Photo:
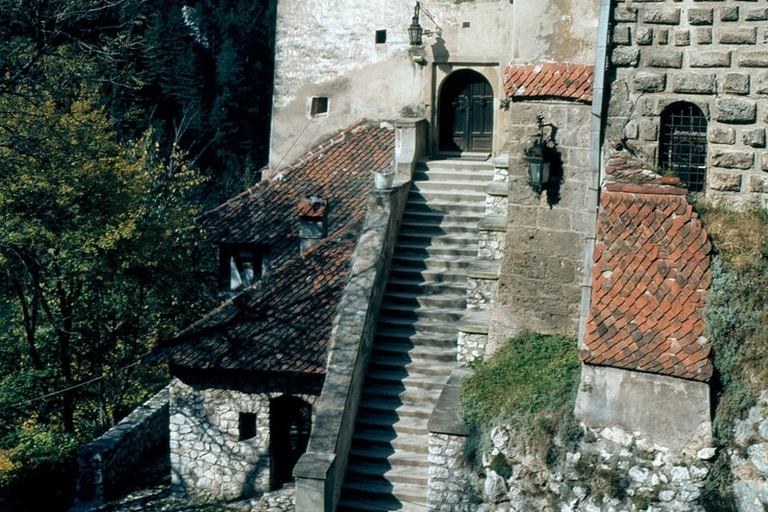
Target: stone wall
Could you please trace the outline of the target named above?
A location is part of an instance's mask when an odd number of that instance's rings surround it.
[[[496,301],[489,336],[489,344],[496,346],[514,333],[525,328],[544,333],[564,333],[573,335],[577,334],[580,311],[581,275],[589,223],[594,224],[595,218],[588,211],[588,187],[590,176],[590,105],[570,102],[538,102],[527,101],[510,104],[507,149],[509,153],[509,208],[504,252]],[[537,115],[543,115],[543,122],[552,126],[562,164],[562,180],[558,187],[537,195],[528,184],[526,163],[523,157],[524,150],[530,146],[537,131],[536,122]]]
[[[657,165],[661,112],[671,103],[684,100],[699,106],[709,121],[707,195],[714,200],[738,206],[750,202],[755,194],[762,205],[768,201],[768,157],[764,124],[768,115],[768,51],[763,47],[768,40],[768,12],[762,4],[731,0],[709,2],[671,0],[647,1],[618,1],[614,8],[612,36],[614,47],[609,61],[616,71],[610,90],[606,141],[622,137],[651,165]]]
[[[98,501],[115,497],[121,491],[121,485],[135,468],[147,457],[167,448],[169,416],[169,388],[167,387],[134,411],[103,435],[82,449],[78,458],[77,502]]]
[[[284,395],[285,386],[255,378],[246,380],[198,374],[187,374],[173,378],[170,389],[170,431],[171,483],[174,494],[198,500],[217,501],[248,497],[271,489],[270,414],[270,400]],[[299,386],[294,384],[288,387],[295,396],[312,405],[319,391],[319,382],[314,385]],[[240,413],[255,414],[256,428],[253,437],[240,440]]]

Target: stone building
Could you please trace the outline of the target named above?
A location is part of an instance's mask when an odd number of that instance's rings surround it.
[[[222,294],[230,299],[155,350],[154,361],[169,364],[172,377],[170,389],[170,449],[173,491],[197,499],[230,500],[278,488],[290,480],[293,467],[306,448],[314,416],[314,405],[322,387],[326,361],[326,351],[332,333],[336,306],[349,277],[350,259],[361,231],[373,169],[390,164],[394,140],[393,130],[360,124],[335,136],[325,147],[315,149],[291,167],[282,169],[280,179],[263,181],[199,218],[220,251]]]
[[[269,162],[263,182],[201,217],[221,251],[221,270],[227,301],[158,349],[156,359],[171,365],[170,424],[174,490],[201,498],[232,499],[272,489],[295,477],[297,510],[366,510],[373,501],[385,509],[423,509],[428,503],[427,420],[454,368],[487,353],[520,329],[579,335],[584,366],[577,412],[590,427],[619,425],[680,451],[707,444],[711,430],[708,383],[713,373],[701,314],[709,281],[709,245],[685,197],[688,192],[733,205],[764,204],[768,190],[765,124],[768,106],[768,7],[742,0],[428,0],[422,1],[276,0],[275,80]],[[466,275],[489,280],[481,310],[464,313]],[[539,187],[529,184],[529,167],[537,141],[549,164],[551,178]],[[386,191],[371,192],[372,171],[394,170],[396,182]],[[664,397],[661,415],[644,415],[659,395]],[[473,345],[457,351],[456,327]]]

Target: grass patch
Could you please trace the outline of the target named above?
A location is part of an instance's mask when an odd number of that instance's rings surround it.
[[[575,445],[581,437],[581,431],[572,414],[581,367],[575,338],[562,335],[546,335],[530,332],[523,332],[511,339],[486,361],[475,365],[475,375],[463,382],[459,410],[460,417],[471,427],[473,433],[468,444],[478,451],[488,451],[488,432],[496,425],[509,425],[511,432],[511,442],[520,453],[538,456],[550,463],[554,463],[559,459],[559,455]]]

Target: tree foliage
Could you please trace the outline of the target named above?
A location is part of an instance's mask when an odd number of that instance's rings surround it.
[[[207,185],[230,172],[231,184],[240,183],[243,168],[261,148],[254,119],[265,121],[253,87],[261,87],[251,78],[269,67],[248,56],[238,36],[250,34],[260,41],[266,21],[259,3],[197,4],[183,12],[181,3],[160,3],[155,0],[0,0],[0,509],[64,509],[71,498],[74,457],[77,447],[103,432],[158,389],[167,378],[160,369],[140,364],[157,339],[172,335],[202,311],[208,297],[211,256],[193,219],[205,200],[228,187]],[[60,483],[42,496],[28,482],[43,479]],[[236,153],[234,139],[255,135]]]

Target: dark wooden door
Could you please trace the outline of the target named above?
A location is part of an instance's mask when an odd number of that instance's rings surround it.
[[[493,122],[493,91],[487,80],[480,74],[470,70],[464,70],[455,73],[448,78],[441,91],[440,114],[440,150],[451,152],[490,152],[492,148]]]
[[[311,406],[297,397],[284,396],[270,401],[270,436],[272,460],[272,487],[276,490],[292,480],[292,470],[299,459],[306,449],[311,431]]]

